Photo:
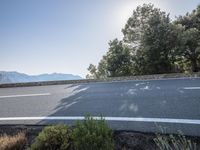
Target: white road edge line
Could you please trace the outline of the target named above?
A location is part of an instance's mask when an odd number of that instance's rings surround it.
[[[31,94],[17,95],[12,95],[0,96],[0,98],[8,98],[21,97],[27,97],[40,96],[47,96],[52,94],[50,93],[39,93],[37,94]]]
[[[107,121],[114,121],[131,122],[145,122],[162,123],[171,123],[188,124],[193,124],[200,125],[200,120],[192,119],[184,119],[160,118],[150,118],[126,117],[105,117],[103,118]],[[68,121],[79,120],[83,120],[86,118],[82,116],[68,116],[70,117],[58,116],[47,117],[43,116],[45,117],[10,117],[0,118],[0,121],[17,121],[40,120],[59,120]],[[99,120],[102,118],[100,117],[92,117],[95,119]]]
[[[185,87],[182,89],[191,90],[196,90],[200,89],[200,87]]]

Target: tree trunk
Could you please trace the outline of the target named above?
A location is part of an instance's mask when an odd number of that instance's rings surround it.
[[[198,72],[199,70],[198,71],[197,59],[193,59],[191,60],[192,66],[192,71],[194,72]]]

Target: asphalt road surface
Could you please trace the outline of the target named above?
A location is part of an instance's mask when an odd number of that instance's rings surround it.
[[[187,78],[183,79],[143,80],[137,81],[126,81],[103,83],[73,84],[29,87],[4,88],[0,88],[0,124],[34,124],[32,125],[45,124],[64,123],[73,124],[77,120],[82,120],[85,115],[89,114],[93,116],[104,116],[111,128],[119,130],[130,130],[146,132],[158,132],[175,133],[179,130],[187,135],[191,135],[200,136],[200,78]]]

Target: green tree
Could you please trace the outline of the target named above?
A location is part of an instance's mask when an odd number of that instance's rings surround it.
[[[196,9],[195,9],[190,13],[185,13],[187,14],[183,16],[179,16],[175,22],[178,23],[182,24],[185,28],[186,30],[192,28],[197,28],[195,29],[200,30],[200,18],[199,20],[200,16],[200,5],[198,5]]]
[[[124,36],[123,39],[126,43],[128,43],[133,47],[137,49],[140,45],[141,41],[143,35],[142,35],[144,30],[148,27],[148,23],[149,19],[152,15],[153,11],[156,10],[156,11],[158,10],[153,8],[155,7],[151,4],[143,4],[143,6],[138,6],[133,12],[133,13],[125,25],[124,29],[122,29],[122,32]]]
[[[121,76],[152,74],[162,73],[181,72],[188,70],[195,72],[200,70],[200,5],[194,10],[190,13],[188,13],[184,16],[179,16],[175,21],[171,22],[169,15],[162,11],[158,8],[156,8],[151,4],[144,4],[141,6],[139,6],[135,9],[122,30],[124,36],[122,42],[117,39],[110,41],[109,45],[109,49],[105,56],[104,55],[97,67],[95,66],[90,67],[89,71],[94,78],[101,78]]]
[[[100,61],[98,65],[98,77],[101,78],[107,78],[109,76],[109,72],[107,68],[107,57],[105,54]]]
[[[195,72],[199,71],[199,67],[200,53],[200,31],[195,28],[190,28],[186,30],[184,30],[180,33],[179,40],[179,46],[178,46],[176,51],[178,59],[179,58],[181,58],[185,60],[185,63],[189,63],[187,64],[191,66],[191,71]]]
[[[178,26],[182,26],[182,30],[179,30],[178,39],[176,50],[178,58],[180,58],[184,59],[186,63],[187,63],[191,66],[191,70],[194,72],[196,72],[200,70],[200,4],[196,9],[191,12],[193,13],[188,13],[184,16],[179,16],[179,18],[173,23],[176,24]]]
[[[110,45],[109,50],[106,57],[107,65],[107,69],[109,73],[109,76],[113,77],[122,76],[127,76],[132,74],[131,65],[132,67],[131,58],[130,49],[125,45],[124,45],[122,41],[118,41],[118,39],[113,39],[115,40],[111,41],[110,40],[109,47]]]
[[[118,40],[119,39],[114,39],[114,40],[109,42],[109,49],[105,56],[103,56],[103,57],[100,61],[97,68],[96,67],[96,66],[91,64],[88,69],[90,73],[91,74],[86,77],[90,78],[105,78],[110,77],[125,76],[132,75],[132,58],[130,50],[127,45],[123,44],[123,42]]]
[[[169,15],[157,8],[156,8],[151,4],[144,4],[143,6],[139,6],[134,10],[132,15],[129,19],[125,27],[122,31],[124,35],[124,41],[132,46],[132,50],[134,54],[134,70],[135,74],[145,74],[164,73],[173,72],[173,60],[171,56],[171,50],[173,46],[172,29],[170,21]]]
[[[88,68],[89,74],[86,75],[86,78],[89,79],[94,79],[98,78],[98,75],[96,66],[92,64],[90,64]]]

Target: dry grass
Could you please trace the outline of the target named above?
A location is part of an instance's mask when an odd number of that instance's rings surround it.
[[[167,136],[157,135],[157,139],[156,137],[154,140],[156,144],[160,150],[197,150],[196,143],[195,143],[188,139],[182,134],[178,134],[180,135],[171,135]]]
[[[12,136],[6,135],[0,136],[0,150],[23,150],[27,142],[27,140],[26,136],[24,132],[21,132],[17,134],[18,135]]]

